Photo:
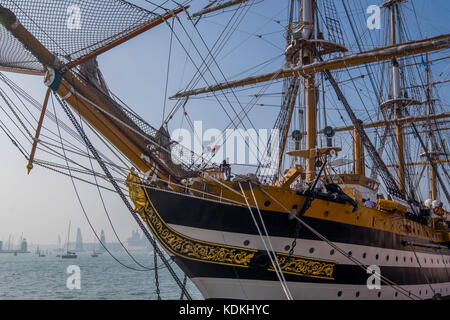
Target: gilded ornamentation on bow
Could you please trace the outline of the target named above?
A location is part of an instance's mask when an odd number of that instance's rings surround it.
[[[245,250],[235,247],[222,246],[215,244],[196,240],[188,238],[176,232],[166,225],[153,208],[147,206],[145,210],[146,215],[145,219],[162,243],[166,245],[166,248],[175,254],[196,260],[247,267],[257,250]]]
[[[141,180],[135,172],[134,168],[131,168],[130,172],[127,177],[124,183],[129,189],[129,196],[135,206],[134,210],[142,216],[142,209],[147,205],[147,200],[144,189],[139,185],[142,183]]]
[[[213,263],[243,267],[249,267],[253,258],[258,251],[256,250],[242,248],[207,242],[194,239],[181,234],[169,227],[160,216],[153,206],[145,189],[141,187],[142,182],[138,176],[132,170],[127,178],[125,183],[129,189],[129,195],[135,206],[136,212],[140,214],[141,218],[147,223],[159,240],[161,244],[174,254],[189,259],[209,263]],[[276,253],[277,257],[282,270],[287,273],[303,276],[333,279],[333,274],[335,262],[285,254],[281,253]],[[275,271],[270,265],[266,270]]]
[[[280,266],[283,271],[296,274],[324,278],[328,278],[333,279],[333,274],[335,262],[327,261],[314,260],[307,258],[295,256],[288,256],[277,254]]]

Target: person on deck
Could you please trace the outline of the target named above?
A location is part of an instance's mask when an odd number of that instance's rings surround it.
[[[376,205],[377,204],[369,199],[367,199],[364,203],[365,206],[369,208],[375,208]]]
[[[230,179],[231,175],[231,167],[229,163],[228,164],[228,159],[226,160],[224,159],[221,165],[221,168],[224,173],[225,179],[228,180]]]

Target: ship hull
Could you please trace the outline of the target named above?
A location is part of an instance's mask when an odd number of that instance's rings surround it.
[[[301,218],[308,224],[345,252],[367,266],[378,266],[382,276],[387,278],[400,287],[391,286],[381,283],[380,289],[369,287],[373,280],[366,270],[354,264],[346,257],[304,227],[298,227],[296,220],[289,220],[287,214],[274,211],[261,210],[264,224],[270,236],[271,243],[280,260],[289,255],[297,231],[297,241],[292,253],[302,264],[300,268],[286,268],[284,274],[289,290],[295,299],[431,299],[435,297],[445,297],[450,295],[450,250],[442,248],[413,247],[405,245],[405,241],[420,243],[427,243],[423,238],[412,238],[385,231],[308,217]],[[249,209],[244,207],[167,191],[148,188],[146,193],[151,203],[151,208],[155,210],[163,222],[178,235],[211,246],[238,248],[254,253],[248,263],[237,265],[224,260],[204,259],[188,250],[174,251],[166,243],[165,248],[174,260],[190,278],[206,299],[287,299],[276,274],[271,268],[268,259],[261,264],[256,258],[266,251]],[[164,229],[152,228],[156,235]],[[258,221],[261,231],[264,226]],[[164,245],[164,238],[159,241]]]

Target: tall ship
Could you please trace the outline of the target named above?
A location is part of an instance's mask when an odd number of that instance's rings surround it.
[[[449,200],[448,104],[438,96],[438,88],[449,82],[447,69],[434,67],[447,62],[450,43],[449,31],[432,35],[420,29],[418,1],[390,0],[375,6],[366,1],[300,0],[270,1],[233,0],[217,1],[191,1],[169,8],[169,2],[141,4],[119,0],[52,1],[2,0],[0,4],[0,49],[1,97],[16,130],[2,124],[2,130],[25,157],[29,174],[35,166],[70,176],[71,182],[94,184],[107,211],[102,192],[116,192],[124,204],[124,212],[131,215],[155,249],[155,267],[159,258],[187,299],[186,276],[193,282],[205,299],[413,299],[440,299],[450,297],[450,235],[447,223]],[[151,104],[151,109],[163,108],[162,126],[152,126],[110,90],[96,58],[114,48],[138,43],[140,35],[157,27],[169,30],[170,48],[177,44],[193,74],[191,81],[168,98],[167,79],[157,80],[166,85],[164,105]],[[195,129],[190,113],[202,102],[208,104],[204,117],[212,116],[230,125],[210,135],[211,142],[192,149],[169,133],[177,119]],[[237,31],[245,34],[243,44],[255,38],[275,47],[276,57],[254,66],[261,51],[243,52],[233,63],[222,65],[223,49]],[[42,77],[47,89],[43,104],[32,98],[25,87],[5,76],[9,72]],[[259,161],[253,166],[242,166],[226,159],[230,153],[226,142],[240,137]],[[263,118],[273,126],[264,144],[256,133],[255,124]],[[231,79],[228,70],[248,59],[248,66]],[[252,25],[277,25],[276,31],[253,32]],[[172,270],[171,258],[185,274],[184,281]],[[278,112],[270,120],[261,109],[272,106]],[[260,6],[266,6],[265,14],[249,15]],[[213,35],[207,24],[216,22],[218,33]],[[169,52],[168,69],[174,63]],[[18,129],[27,139],[17,138]],[[131,72],[124,79],[137,76]]]

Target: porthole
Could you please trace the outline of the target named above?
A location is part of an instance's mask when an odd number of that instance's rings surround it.
[[[334,255],[335,251],[333,248],[330,252],[330,255]]]
[[[380,299],[381,296],[381,292],[378,292],[378,296]]]
[[[329,213],[328,211],[324,211],[323,215],[324,217],[328,217]]]
[[[406,262],[406,257],[403,257],[404,262]]]
[[[425,257],[424,259],[424,263],[427,263],[427,259]]]
[[[360,293],[358,290],[355,295],[357,297],[359,297]]]
[[[352,251],[349,251],[348,254],[350,256],[352,256]]]
[[[394,296],[395,295],[396,298],[398,296],[398,292],[395,292]]]
[[[398,256],[395,257],[396,262],[398,262]]]
[[[375,258],[376,258],[377,261],[379,257],[379,254],[376,254]]]
[[[284,247],[285,251],[287,251],[291,248],[289,247],[291,246],[287,245]]]
[[[422,290],[419,290],[419,294],[420,296],[422,292],[420,291]]]
[[[389,255],[386,256],[386,261],[389,261]]]
[[[245,240],[243,244],[246,246],[247,246],[251,243],[250,242],[249,240]]]
[[[342,296],[342,291],[338,291],[337,295],[338,297]]]
[[[363,253],[362,257],[365,259],[366,257],[366,253]]]
[[[411,256],[410,258],[411,264],[413,262],[413,258]]]
[[[268,200],[264,202],[264,206],[266,206],[266,207],[270,206],[271,202]]]
[[[309,254],[310,252],[311,254],[316,250],[314,248],[310,248],[309,250]]]

